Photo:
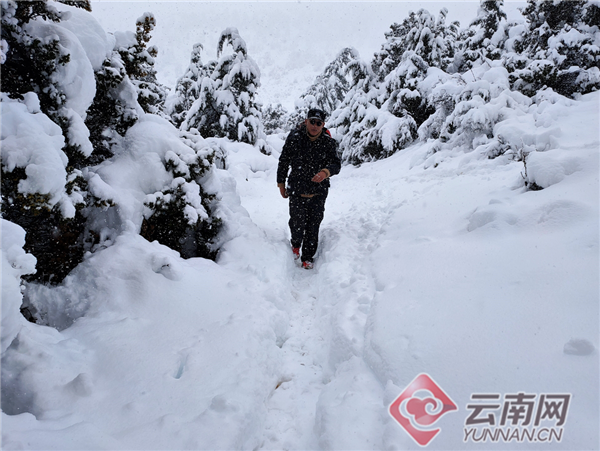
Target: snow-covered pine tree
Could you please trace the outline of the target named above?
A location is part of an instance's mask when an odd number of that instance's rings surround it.
[[[585,0],[572,0],[540,1],[528,0],[528,4],[522,11],[528,25],[521,42],[523,53],[529,58],[529,62],[522,68],[508,60],[507,65],[513,87],[531,97],[544,88],[551,88],[564,96],[572,96],[576,93],[586,93],[600,89],[600,24],[598,20],[600,16],[600,8],[596,3]]]
[[[285,107],[284,107],[280,103],[276,104],[269,104],[263,107],[262,111],[262,115],[265,133],[268,134],[284,133],[290,130],[289,125],[289,114]]]
[[[456,22],[446,25],[447,10],[443,8],[437,19],[423,8],[416,13],[411,12],[401,24],[392,24],[392,31],[386,34],[386,42],[375,56],[371,66],[376,78],[374,83],[365,74],[365,70],[357,70],[358,78],[364,80],[362,88],[350,90],[352,94],[333,115],[337,133],[344,134],[340,147],[344,160],[356,164],[365,161],[387,157],[410,144],[417,136],[417,129],[435,110],[421,91],[420,83],[425,79],[431,67],[446,70],[452,64],[459,24]],[[369,86],[368,92],[363,88]]]
[[[136,87],[138,94],[138,101],[143,110],[148,113],[157,114],[161,114],[163,109],[167,94],[166,88],[158,82],[154,65],[154,59],[158,53],[156,46],[146,47],[151,38],[151,33],[156,25],[156,21],[152,13],[144,13],[136,22],[135,43],[126,48],[120,48],[119,51],[125,65],[126,72],[132,82]]]
[[[385,34],[386,40],[380,52],[376,53],[371,65],[381,83],[386,76],[400,64],[406,51],[413,51],[425,61],[430,67],[438,67],[445,71],[453,61],[456,42],[459,31],[459,22],[453,22],[446,26],[447,8],[442,8],[437,19],[425,9],[420,9],[415,13],[411,11],[408,16],[401,24],[395,23],[390,27],[391,31]]]
[[[25,249],[37,258],[37,273],[27,277],[31,280],[58,283],[81,261],[84,252],[82,242],[85,221],[81,213],[85,200],[84,183],[77,169],[91,151],[91,145],[82,148],[80,122],[75,121],[73,110],[69,107],[64,78],[61,73],[71,60],[68,50],[50,26],[41,25],[61,22],[61,13],[45,1],[25,2],[3,1],[1,7],[1,29],[3,46],[2,69],[2,109],[9,112],[3,120],[2,167],[2,217],[19,225],[27,231]],[[13,112],[30,120],[31,133],[38,133],[39,146],[35,148],[23,148],[18,140],[10,140],[10,131],[16,124],[8,120]],[[44,174],[44,165],[53,167],[54,173]]]
[[[410,10],[408,17],[403,20],[402,23],[393,23],[390,27],[391,31],[385,33],[386,40],[382,46],[381,50],[375,54],[371,66],[372,70],[377,76],[378,81],[382,82],[387,75],[399,64],[405,51],[409,50],[409,42],[406,38],[411,30],[418,26],[418,19],[416,14]]]
[[[202,80],[200,96],[193,104],[181,126],[182,130],[197,129],[203,137],[226,137],[232,140],[243,142],[257,146],[262,153],[271,153],[271,147],[267,144],[262,122],[261,108],[256,100],[257,90],[260,85],[260,71],[253,59],[248,55],[247,46],[236,28],[231,27],[224,30],[221,34],[217,48],[217,55],[219,59],[210,77]],[[224,54],[226,45],[232,46],[232,53]]]
[[[483,63],[486,59],[493,60],[497,60],[501,58],[503,42],[508,38],[505,33],[507,16],[503,10],[504,0],[480,0],[480,5],[477,12],[477,16],[470,24],[468,28],[462,31],[458,40],[454,66],[454,71],[462,73],[470,69],[475,65]]]
[[[340,51],[332,62],[329,63],[322,74],[318,75],[314,82],[299,98],[303,99],[311,95],[314,101],[305,103],[322,109],[329,115],[341,104],[350,88],[349,80],[346,77],[346,67],[352,62],[360,58],[357,49],[347,47]],[[305,111],[301,111],[301,117],[305,117],[309,107],[305,105]]]
[[[341,105],[333,112],[329,121],[330,126],[337,136],[341,137],[339,151],[344,162],[356,164],[373,159],[367,154],[370,147],[370,139],[377,135],[365,133],[368,124],[373,125],[367,116],[380,110],[374,105],[377,92],[375,84],[376,78],[370,66],[362,60],[356,59],[349,64],[346,69],[347,73],[351,78],[351,87]]]
[[[97,164],[114,155],[113,148],[120,144],[127,131],[139,119],[137,97],[137,91],[127,76],[124,64],[118,51],[113,50],[111,57],[104,61],[101,69],[95,72],[96,92],[93,103],[88,110],[85,123],[90,133],[90,140],[94,147],[94,151],[87,161],[88,166]]]
[[[201,55],[203,48],[202,44],[196,43],[193,47],[189,65],[184,75],[177,80],[174,97],[167,109],[167,113],[176,127],[180,127],[184,120],[187,113],[195,101],[199,98],[202,80],[210,75],[214,67],[205,66],[202,62]]]
[[[380,86],[380,93],[377,102],[397,117],[411,116],[417,127],[427,119],[434,111],[420,91],[419,82],[425,78],[430,67],[434,67],[446,71],[453,61],[454,51],[459,25],[457,21],[446,26],[447,9],[443,8],[440,12],[437,20],[427,11],[421,8],[415,15],[411,15],[402,28],[409,31],[404,38],[406,49],[401,57],[399,62],[385,77]]]

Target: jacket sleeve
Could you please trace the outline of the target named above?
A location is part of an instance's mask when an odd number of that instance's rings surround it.
[[[325,168],[329,171],[330,175],[331,176],[335,175],[339,173],[341,169],[341,161],[338,155],[338,144],[336,140],[332,138],[329,138],[331,144],[328,148],[327,157],[327,164]]]
[[[285,183],[287,178],[288,173],[291,162],[292,135],[291,132],[287,138],[280,155],[278,164],[277,173],[277,184]]]

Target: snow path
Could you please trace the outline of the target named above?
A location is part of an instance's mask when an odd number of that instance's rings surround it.
[[[264,234],[268,242],[277,243],[278,254],[287,256],[283,280],[272,280],[274,292],[290,292],[288,300],[277,304],[288,316],[288,328],[280,344],[282,354],[279,382],[266,401],[263,440],[259,449],[381,449],[382,443],[372,442],[373,437],[383,437],[382,428],[386,424],[383,387],[363,359],[367,319],[376,290],[370,255],[377,246],[382,228],[402,203],[394,200],[394,190],[383,190],[371,167],[360,169],[346,167],[333,181],[320,234],[321,238],[314,271],[306,271],[293,261],[289,245],[287,201],[283,200],[275,187],[274,172],[267,170],[267,177],[238,177],[238,191],[243,205],[250,214],[251,219]],[[347,422],[348,431],[338,430],[343,418],[354,418]],[[363,428],[355,429],[356,424],[363,424]]]

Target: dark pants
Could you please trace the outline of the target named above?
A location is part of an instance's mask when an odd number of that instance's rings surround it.
[[[318,243],[319,228],[324,216],[325,202],[327,195],[317,195],[311,198],[292,196],[289,199],[289,208],[290,216],[289,225],[291,233],[291,243],[292,247],[302,247],[302,253],[301,260],[304,261],[312,262],[317,249]]]

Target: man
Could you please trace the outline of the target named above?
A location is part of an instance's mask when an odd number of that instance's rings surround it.
[[[324,127],[326,113],[319,109],[310,109],[302,126],[289,133],[280,156],[277,173],[277,184],[283,198],[289,198],[289,212],[290,216],[289,225],[291,233],[291,245],[295,260],[301,258],[303,268],[312,270],[314,258],[318,244],[319,227],[324,215],[325,203],[330,185],[329,178],[340,171],[341,163],[337,153],[338,144]],[[302,251],[300,258],[300,247]]]

